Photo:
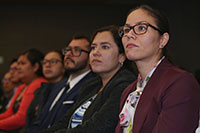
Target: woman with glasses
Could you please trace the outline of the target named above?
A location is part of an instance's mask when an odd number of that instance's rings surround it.
[[[75,105],[68,111],[63,119],[54,124],[51,128],[42,132],[48,132],[85,133],[110,133],[115,132],[115,128],[118,120],[120,98],[123,91],[135,78],[132,72],[127,69],[127,63],[122,43],[120,38],[118,35],[118,28],[114,26],[109,26],[97,30],[94,34],[92,38],[91,51],[89,56],[90,60],[90,64],[93,72],[97,73],[98,75],[97,77],[92,79],[85,83],[82,89],[81,88],[80,96]]]
[[[18,75],[22,83],[18,88],[11,100],[10,106],[9,107],[4,113],[0,114],[0,130],[17,132],[17,130],[21,128],[25,125],[26,119],[26,112],[29,106],[29,105],[34,97],[34,91],[38,88],[40,87],[42,82],[47,82],[47,80],[43,78],[41,62],[43,58],[43,54],[39,51],[35,49],[31,49],[27,51],[26,51],[20,55],[17,61],[18,63],[17,69],[18,73]]]
[[[130,11],[127,17],[125,25],[119,29],[119,33],[122,38],[122,40],[127,58],[135,62],[139,73],[137,81],[134,82],[125,89],[122,95],[121,100],[119,120],[116,130],[116,133],[190,133],[194,132],[198,125],[198,121],[200,100],[200,88],[192,74],[180,69],[169,62],[166,54],[166,50],[169,39],[169,25],[166,17],[162,15],[159,11],[147,5],[141,5]]]
[[[43,110],[48,103],[49,97],[53,95],[58,93],[58,90],[64,86],[67,81],[65,73],[65,70],[63,62],[64,57],[61,51],[62,50],[52,50],[45,54],[44,58],[41,62],[42,66],[43,69],[42,69],[44,77],[48,80],[48,83],[42,83],[41,87],[37,89],[34,93],[34,98],[30,105],[26,114],[26,128],[22,129],[29,133],[34,132],[36,132],[33,127],[35,126],[34,124],[38,122],[39,117],[43,111]]]

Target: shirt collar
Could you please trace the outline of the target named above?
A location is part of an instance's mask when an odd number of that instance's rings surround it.
[[[71,79],[71,74],[67,82],[68,83],[69,83],[70,88],[73,88],[84,76],[88,74],[91,70],[89,70],[81,74],[75,78],[73,79]]]

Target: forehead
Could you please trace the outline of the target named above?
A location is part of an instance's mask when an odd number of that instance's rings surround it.
[[[68,46],[73,47],[78,47],[83,48],[89,46],[89,42],[85,39],[73,39],[69,44]]]
[[[18,61],[14,62],[9,66],[12,68],[16,67],[18,65],[17,62]]]
[[[20,55],[18,59],[18,61],[22,61],[20,60],[26,61],[24,60],[29,61],[27,58],[27,55]]]
[[[56,52],[50,52],[46,54],[44,58],[45,59],[61,59],[60,55]]]
[[[146,10],[142,9],[138,9],[133,11],[128,15],[126,22],[126,24],[131,25],[131,26],[136,24],[141,21],[145,21],[151,24],[155,24],[155,20]]]
[[[96,43],[107,42],[114,42],[114,39],[110,31],[105,31],[97,33],[92,43]]]
[[[9,72],[5,74],[4,78],[10,78],[11,76],[11,74]]]

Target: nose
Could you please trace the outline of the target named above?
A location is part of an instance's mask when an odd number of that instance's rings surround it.
[[[98,47],[94,48],[96,49],[91,50],[91,54],[94,56],[100,56],[100,52]]]
[[[72,56],[72,50],[69,50],[71,51],[67,51],[65,54],[65,58],[67,56]]]
[[[136,39],[137,37],[137,36],[133,30],[134,29],[130,29],[130,31],[126,34],[123,36],[128,38],[126,39]]]

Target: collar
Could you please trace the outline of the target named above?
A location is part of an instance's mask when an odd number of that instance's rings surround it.
[[[136,81],[138,81],[137,84],[137,88],[140,88],[140,90],[143,90],[150,78],[157,67],[165,57],[166,56],[163,56],[152,69],[147,75],[144,81],[142,81],[140,73],[138,76],[138,80]]]
[[[67,83],[69,83],[70,88],[73,88],[84,76],[88,74],[91,70],[89,70],[85,72],[76,77],[77,78],[71,79],[71,75],[70,75],[68,80]]]

